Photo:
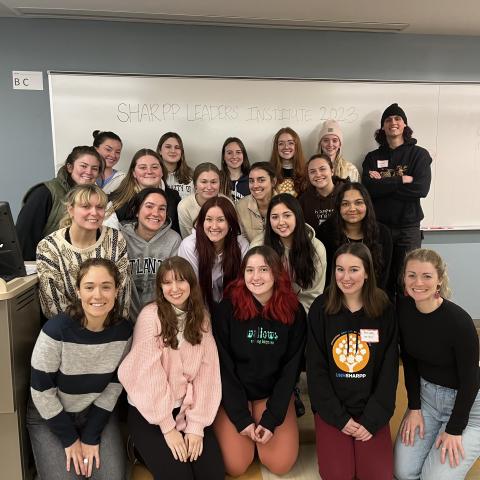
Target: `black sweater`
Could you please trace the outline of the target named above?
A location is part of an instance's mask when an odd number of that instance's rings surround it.
[[[299,198],[299,202],[302,208],[305,220],[305,222],[315,229],[316,237],[318,238],[318,232],[320,227],[334,212],[334,208],[336,197],[340,188],[344,182],[342,181],[336,181],[333,191],[325,197],[319,194],[315,187],[314,188],[311,184]]]
[[[478,336],[472,320],[468,313],[454,303],[444,299],[439,308],[427,315],[418,311],[413,300],[408,297],[397,302],[397,308],[400,333],[401,354],[404,366],[405,382],[408,395],[408,408],[417,410],[421,408],[420,391],[420,376],[431,383],[458,390],[453,410],[446,427],[446,432],[453,435],[461,435],[467,424],[471,408],[479,389],[479,345]]]
[[[394,411],[398,373],[398,356],[397,329],[393,307],[389,306],[379,318],[368,318],[363,310],[353,313],[343,307],[336,315],[327,315],[324,310],[325,295],[322,295],[315,300],[309,311],[309,327],[307,349],[307,375],[309,392],[312,408],[323,420],[341,430],[352,417],[373,434],[388,423]],[[367,329],[378,333],[378,343],[362,341],[360,329]]]
[[[248,401],[268,398],[265,410],[259,422],[265,428],[273,432],[275,428],[283,423],[293,391],[304,353],[306,337],[306,314],[300,303],[292,325],[286,325],[276,320],[270,320],[259,315],[252,319],[244,321],[235,318],[231,301],[224,298],[215,311],[213,317],[213,330],[217,344],[220,361],[222,385],[222,404],[229,418],[236,428],[240,432],[254,421],[249,410]]]
[[[416,145],[416,140],[412,139],[394,149],[390,149],[388,145],[368,153],[363,163],[362,182],[370,193],[375,209],[377,220],[389,226],[398,227],[417,226],[423,218],[423,213],[420,203],[420,198],[426,197],[429,191],[431,179],[430,165],[432,160],[427,150]],[[382,179],[371,179],[368,171],[377,171],[381,173]],[[413,176],[413,183],[402,183],[402,175]]]
[[[371,249],[372,256],[374,259],[374,265],[377,266],[377,262],[381,263],[381,270],[376,272],[377,287],[385,289],[389,277],[392,258],[392,252],[393,248],[390,230],[384,225],[377,222],[378,234],[376,241],[376,247]],[[333,256],[338,247],[347,242],[355,242],[355,240],[348,240],[344,234],[340,238],[341,242],[338,243],[336,231],[336,215],[334,214],[318,228],[317,237],[325,246],[327,257],[327,266],[325,287],[330,284],[331,277]]]

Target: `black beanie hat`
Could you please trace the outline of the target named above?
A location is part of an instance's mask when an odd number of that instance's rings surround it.
[[[393,104],[386,108],[382,115],[381,119],[381,123],[380,127],[382,128],[384,124],[385,119],[389,117],[390,116],[401,116],[404,121],[406,125],[408,124],[406,115],[404,111],[397,103],[393,103]]]

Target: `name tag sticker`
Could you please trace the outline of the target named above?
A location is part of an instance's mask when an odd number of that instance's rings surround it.
[[[378,343],[379,341],[379,333],[378,329],[360,329],[360,333],[361,341],[369,343]]]
[[[388,168],[388,165],[389,161],[387,160],[377,160],[377,168]]]

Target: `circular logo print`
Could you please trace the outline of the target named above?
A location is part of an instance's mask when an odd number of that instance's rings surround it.
[[[361,341],[360,336],[356,333],[352,332],[352,333],[342,335],[337,338],[333,345],[332,350],[333,358],[337,366],[343,371],[349,373],[353,373],[361,371],[367,364],[370,357],[370,351],[367,343]]]

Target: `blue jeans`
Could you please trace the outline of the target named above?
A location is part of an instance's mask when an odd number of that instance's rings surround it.
[[[65,451],[58,437],[51,431],[46,422],[40,415],[30,399],[27,411],[26,422],[32,446],[39,480],[79,480],[85,477],[76,475],[72,462],[70,472],[66,471],[66,456]],[[100,470],[93,466],[91,480],[126,480],[126,454],[118,424],[115,414],[111,414],[107,424],[102,432],[100,446]],[[74,425],[80,430],[86,424],[88,409],[71,415]]]
[[[462,434],[462,443],[465,453],[465,459],[460,458],[459,466],[452,468],[449,463],[448,456],[445,463],[441,465],[440,458],[441,451],[434,446],[439,433],[443,432],[449,420],[455,402],[457,391],[449,388],[431,383],[421,378],[421,409],[424,420],[424,438],[420,439],[417,432],[413,446],[407,446],[402,443],[400,433],[397,437],[394,452],[394,471],[396,480],[459,480],[464,479],[472,465],[480,455],[480,392],[477,396],[471,409],[468,423]]]

